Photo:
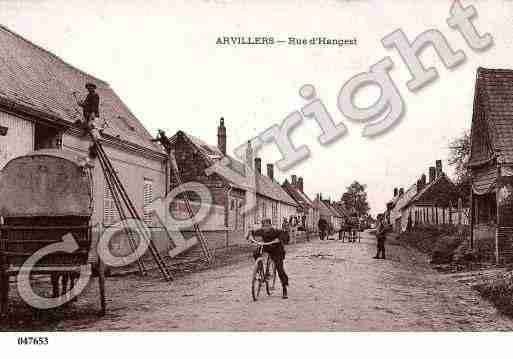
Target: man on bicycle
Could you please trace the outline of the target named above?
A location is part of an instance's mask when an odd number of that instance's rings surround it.
[[[262,247],[263,249],[269,255],[274,262],[283,290],[283,300],[288,298],[287,290],[288,282],[288,277],[284,269],[285,249],[282,240],[287,234],[285,231],[274,228],[273,229],[271,220],[266,218],[262,220],[262,228],[257,230],[250,231],[249,235],[260,237],[264,243],[274,243]]]

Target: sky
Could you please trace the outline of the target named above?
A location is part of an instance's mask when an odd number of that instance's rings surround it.
[[[462,1],[462,6],[474,5],[479,15],[473,21],[480,34],[491,33],[495,45],[483,52],[473,52],[459,33],[447,26],[451,2],[442,0],[420,1],[310,0],[262,0],[258,1],[218,0],[159,1],[155,0],[81,0],[0,0],[0,23],[48,50],[82,70],[108,82],[152,134],[159,128],[171,135],[180,129],[215,145],[219,117],[225,117],[229,152],[274,124],[279,124],[288,115],[307,104],[298,94],[302,84],[312,84],[336,123],[343,122],[348,128],[348,134],[328,146],[321,146],[317,139],[321,131],[314,121],[304,119],[291,135],[295,146],[308,145],[311,154],[309,158],[287,172],[274,171],[280,181],[293,174],[304,177],[305,191],[312,196],[322,191],[324,197],[338,200],[354,179],[366,185],[372,215],[382,211],[392,196],[394,187],[408,188],[439,159],[443,160],[444,172],[453,175],[447,163],[449,141],[470,129],[475,76],[477,67],[513,68],[511,28],[513,24],[513,1]],[[387,133],[372,139],[362,137],[363,124],[345,118],[337,107],[337,96],[344,83],[357,74],[365,71],[388,55],[395,64],[390,74],[405,103],[406,111],[399,124]],[[411,76],[397,52],[383,47],[380,39],[397,29],[402,29],[410,41],[428,29],[437,29],[443,33],[454,50],[463,50],[467,57],[463,65],[447,70],[431,47],[424,50],[420,56],[426,67],[435,66],[440,78],[413,94],[405,85]],[[281,39],[321,36],[332,38],[357,38],[358,46],[303,47],[283,44],[269,47],[216,45],[216,39],[223,36],[271,36]],[[354,101],[361,107],[373,105],[380,91],[369,87],[358,93]],[[278,161],[281,156],[275,146],[267,146],[260,152],[264,164]]]

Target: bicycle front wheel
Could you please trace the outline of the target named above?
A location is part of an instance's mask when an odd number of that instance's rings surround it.
[[[276,276],[277,271],[276,270],[275,262],[271,259],[269,259],[267,263],[267,268],[266,275],[267,273],[266,284],[266,291],[269,296],[271,295],[275,288]]]
[[[253,270],[252,281],[252,296],[254,301],[257,301],[259,295],[261,290],[262,285],[265,279],[263,260],[262,261],[261,259],[256,262]]]

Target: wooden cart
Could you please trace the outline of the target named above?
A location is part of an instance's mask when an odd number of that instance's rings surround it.
[[[62,289],[58,283],[76,280],[83,269],[98,275],[101,309],[100,315],[105,314],[105,286],[104,267],[96,254],[96,245],[92,245],[91,217],[92,213],[92,176],[90,168],[84,167],[85,161],[76,154],[69,151],[55,150],[42,150],[11,160],[0,173],[0,275],[1,315],[7,315],[10,283],[10,277],[18,275],[19,271],[27,270],[24,264],[32,255],[47,246],[62,242],[64,238],[73,238],[78,245],[78,249],[71,253],[60,252],[48,254],[40,259],[29,273],[33,275],[47,275],[51,278],[54,298],[66,292],[66,283]]]

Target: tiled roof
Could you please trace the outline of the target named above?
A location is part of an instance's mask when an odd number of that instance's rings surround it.
[[[343,217],[343,215],[334,207],[332,203],[328,202],[325,202],[326,207],[330,208],[329,209],[333,214],[333,216],[338,217]]]
[[[0,98],[9,102],[23,106],[70,123],[82,118],[81,110],[72,94],[75,90],[80,98],[84,98],[86,94],[85,83],[91,82],[97,85],[97,92],[100,97],[100,118],[106,120],[110,126],[103,132],[107,134],[149,149],[162,152],[159,146],[151,141],[152,137],[106,82],[89,75],[65,62],[55,55],[23,38],[5,27],[0,26],[0,71],[2,78],[0,82]]]
[[[286,180],[285,180],[282,186],[287,193],[302,207],[305,208],[314,208],[315,206],[314,204],[306,194]]]
[[[334,209],[339,212],[339,214],[343,217],[349,217],[348,212],[344,205],[343,204],[339,202],[334,202],[333,205]]]
[[[321,200],[318,198],[317,197],[314,201],[314,203],[319,210],[319,212],[321,216],[333,216],[333,214],[332,210],[328,208],[326,204]]]
[[[444,191],[444,198],[450,199],[454,193],[459,192],[453,182],[449,179],[445,173],[438,177],[433,181],[429,183],[419,192],[414,195],[407,203],[402,206],[403,209],[413,204],[418,203],[425,201],[425,197],[429,196],[429,192],[438,184],[440,184],[444,181],[452,186],[452,191]]]
[[[256,175],[256,181],[257,193],[261,195],[290,205],[297,206],[298,204],[281,186],[278,182],[272,180],[268,177],[261,174]],[[222,152],[216,147],[208,144],[196,137],[190,135],[180,130],[177,135],[180,133],[190,140],[192,144],[198,148],[208,161],[213,164],[223,158]],[[231,162],[227,165],[234,171],[245,177],[245,165],[241,162],[229,156],[227,156]],[[231,183],[242,188],[246,187],[241,183]]]
[[[477,74],[472,124],[472,146],[470,164],[475,165],[488,161],[496,155],[500,163],[513,163],[513,70],[478,68]]]

